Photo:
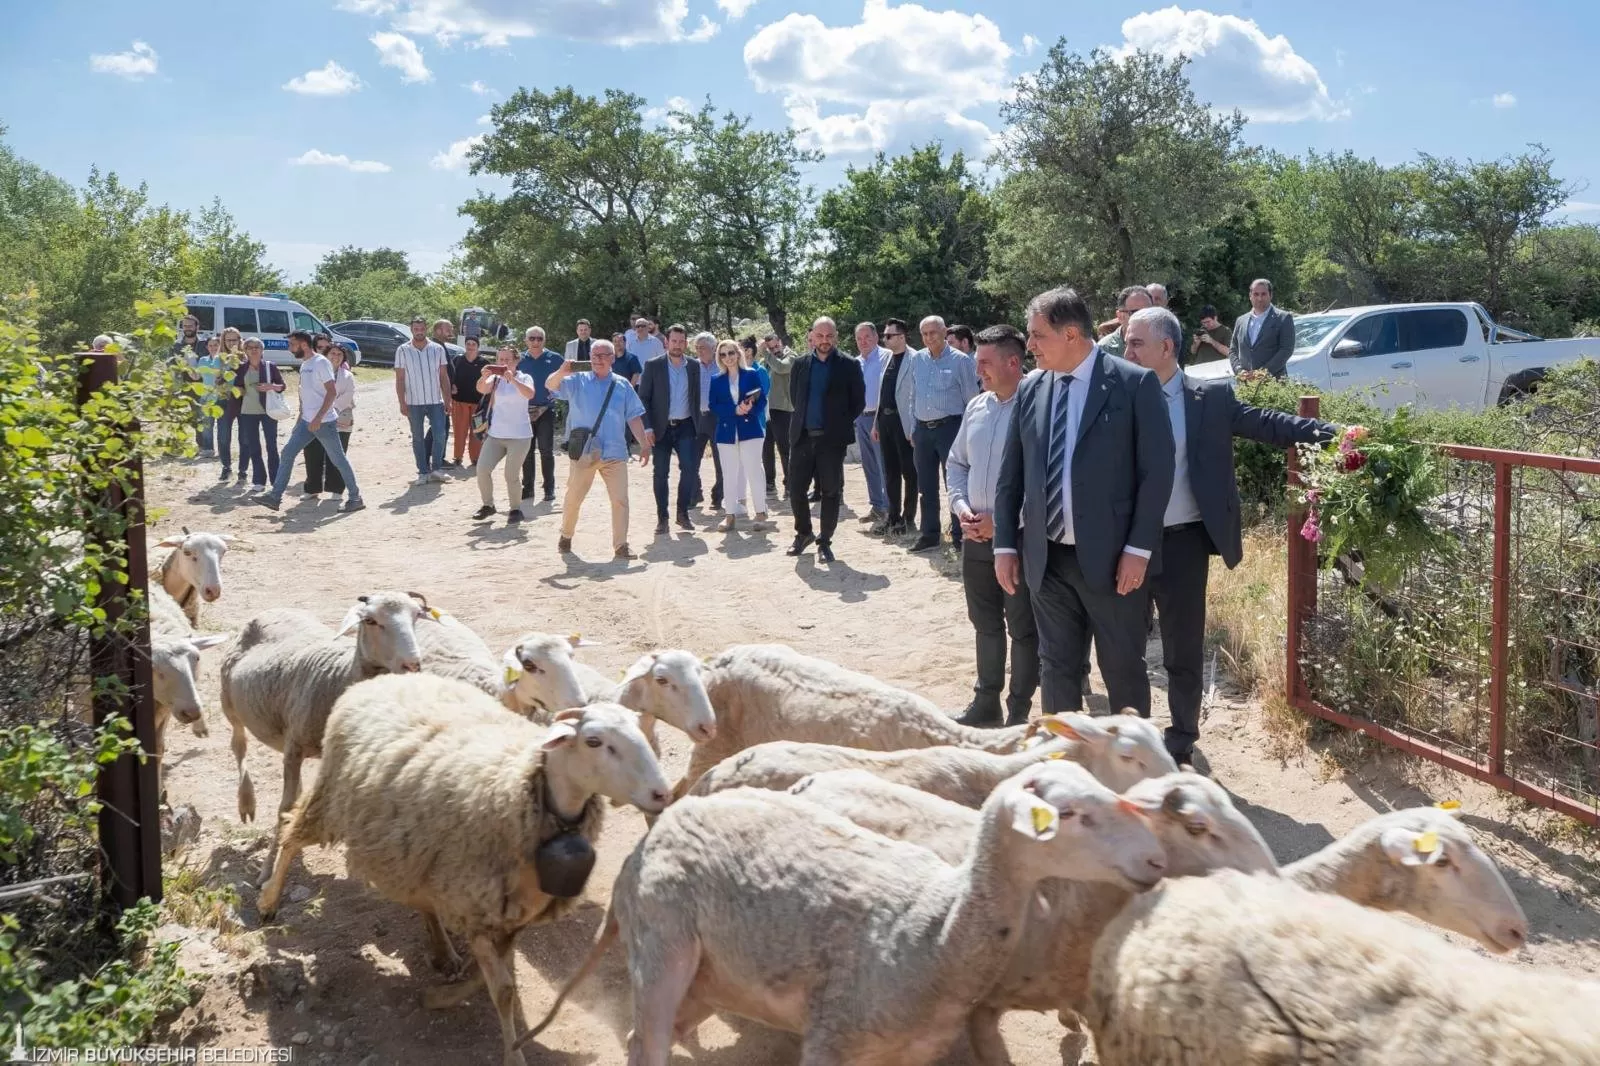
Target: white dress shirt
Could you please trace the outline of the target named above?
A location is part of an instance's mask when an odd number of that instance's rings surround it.
[[[1269,308],[1259,314],[1252,312],[1247,327],[1247,333],[1252,346],[1256,343],[1265,318],[1272,311],[1272,307],[1269,303]]]
[[[1072,503],[1073,460],[1078,432],[1094,369],[1101,356],[1101,349],[1097,344],[1088,356],[1066,375],[1050,373],[1050,386],[1052,390],[1050,423],[1052,427],[1063,417],[1067,420],[1065,450],[1060,488],[1062,497],[1065,532],[1061,543],[1075,545],[1075,536]],[[1153,555],[1151,551],[1124,545],[1123,552],[1147,559]],[[1064,376],[1072,378],[1071,387],[1065,387],[1067,407],[1064,412],[1060,406],[1063,390],[1060,380]],[[1015,549],[995,548],[995,554],[1015,554]],[[1019,530],[1024,522],[1019,518]]]
[[[1184,383],[1184,375],[1180,370],[1162,386],[1175,443],[1175,471],[1172,491],[1164,516],[1165,528],[1201,520],[1201,513],[1189,479],[1186,439],[1187,435]]]
[[[995,507],[996,487],[1006,439],[1014,413],[1016,394],[1002,401],[993,393],[986,390],[968,404],[948,457],[946,476],[949,492],[949,510],[958,516],[971,512],[992,514]]]

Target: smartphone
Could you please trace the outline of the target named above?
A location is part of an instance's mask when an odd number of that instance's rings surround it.
[[[742,397],[747,400],[761,396],[761,389],[757,388],[749,391]]]

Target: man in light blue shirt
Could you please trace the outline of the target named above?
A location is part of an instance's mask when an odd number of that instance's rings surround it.
[[[641,367],[651,358],[665,354],[666,349],[660,336],[651,333],[649,320],[641,316],[634,321],[634,331],[626,336],[626,353],[637,358]]]
[[[897,381],[897,406],[903,416],[908,411],[913,419],[913,454],[918,480],[922,513],[920,536],[910,551],[921,552],[937,547],[940,542],[940,522],[945,510],[940,501],[940,484],[948,454],[967,404],[979,393],[974,358],[949,345],[945,321],[936,315],[923,319],[920,329],[926,348],[911,354]],[[952,521],[951,532],[953,543],[960,548],[962,536],[959,524]]]
[[[640,465],[649,464],[655,438],[644,426],[645,408],[629,382],[611,372],[616,357],[612,342],[596,339],[590,349],[591,372],[575,372],[576,361],[566,361],[544,382],[553,395],[568,402],[569,480],[564,500],[559,551],[570,552],[581,506],[598,472],[605,484],[611,505],[614,558],[625,562],[637,557],[628,544],[629,503],[628,498],[628,472],[629,452],[625,430],[630,428],[641,445]],[[578,458],[571,458],[571,436],[588,435],[587,446]]]
[[[858,522],[877,523],[886,522],[888,505],[880,448],[872,433],[879,404],[881,384],[889,353],[879,346],[879,337],[875,325],[871,321],[859,323],[855,331],[855,339],[864,378],[866,400],[864,412],[855,419],[855,440],[868,489],[870,512],[858,518]]]

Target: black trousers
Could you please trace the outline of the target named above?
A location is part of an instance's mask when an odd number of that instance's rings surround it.
[[[698,467],[694,462],[695,435],[692,422],[686,421],[676,424],[669,423],[654,443],[652,454],[653,472],[653,485],[658,521],[665,521],[667,517],[670,463],[673,456],[677,455],[679,472],[676,497],[676,512],[681,515],[687,512],[696,489]]]
[[[883,454],[883,486],[889,497],[889,522],[901,521],[909,526],[917,524],[917,457],[910,440],[900,428],[900,416],[891,411],[886,419],[879,410],[878,427],[878,450]]]
[[[521,481],[522,500],[533,497],[536,469],[542,476],[542,488],[545,496],[553,497],[556,490],[555,469],[555,444],[556,413],[553,404],[533,424],[533,442],[523,462]]]
[[[920,531],[923,538],[939,539],[941,518],[946,512],[941,495],[941,478],[945,476],[948,455],[961,423],[961,415],[942,420],[933,427],[920,422],[915,423],[913,442],[915,471],[920,490],[922,514]],[[951,514],[950,527],[952,542],[959,547],[961,540],[959,525]]]
[[[308,494],[326,491],[335,495],[343,493],[346,486],[337,468],[328,462],[325,450],[320,441],[312,439],[303,450],[306,475],[305,490]],[[351,432],[340,430],[338,434],[341,445],[348,455]]]
[[[720,461],[720,454],[715,446],[713,433],[696,435],[694,462],[698,480],[701,465],[707,450],[711,453],[714,466],[714,480],[711,492],[711,501],[713,508],[721,507],[723,501],[724,491],[723,474]],[[703,499],[703,493],[697,490],[696,503]],[[697,485],[704,483],[697,480]]]
[[[819,544],[830,545],[836,527],[842,499],[846,445],[833,443],[807,433],[792,445],[791,456],[790,500],[797,536],[812,536],[813,530],[808,499],[811,483],[814,478],[820,497],[820,527],[816,534]]]
[[[1176,756],[1188,755],[1199,737],[1198,728],[1203,692],[1203,669],[1207,587],[1213,544],[1201,523],[1170,527],[1163,534],[1162,571],[1148,583],[1156,606],[1168,684],[1168,699],[1172,722],[1165,735],[1168,750]]]
[[[770,492],[777,486],[775,456],[781,463],[784,480],[782,488],[786,496],[788,491],[790,456],[790,433],[792,412],[768,408],[768,426],[763,448],[763,461],[766,483]]]
[[[1093,590],[1086,584],[1074,547],[1049,542],[1046,566],[1031,600],[1038,634],[1044,712],[1050,714],[1083,709],[1083,667],[1091,633],[1113,711],[1130,707],[1146,718],[1150,710],[1150,685],[1144,657],[1149,595],[1149,583],[1127,595]]]
[[[992,542],[967,539],[962,544],[962,579],[969,619],[975,628],[977,677],[974,689],[979,704],[998,708],[1006,680],[1007,643],[1009,630],[1011,666],[1010,687],[1005,706],[1012,717],[1026,717],[1040,681],[1039,645],[1030,593],[1025,583],[1019,583],[1016,595],[1006,595],[995,576]]]

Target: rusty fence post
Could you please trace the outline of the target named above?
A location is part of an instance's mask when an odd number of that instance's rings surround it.
[[[1298,449],[1291,446],[1287,456],[1288,475],[1287,482],[1290,500],[1287,534],[1287,594],[1286,671],[1285,679],[1286,695],[1291,706],[1299,707],[1308,696],[1301,667],[1301,651],[1304,624],[1316,611],[1316,546],[1300,535],[1306,516],[1306,509],[1295,501],[1295,492],[1302,484]],[[1302,417],[1315,418],[1319,416],[1320,401],[1318,396],[1301,396],[1297,411]]]
[[[96,728],[120,715],[133,724],[133,733],[146,757],[127,753],[100,770],[97,793],[103,805],[99,822],[99,837],[103,860],[102,880],[111,900],[120,907],[129,907],[145,896],[158,903],[162,897],[158,775],[155,755],[157,744],[149,652],[150,638],[148,619],[143,617],[131,631],[119,626],[136,598],[148,598],[148,559],[146,550],[142,461],[130,446],[98,505],[121,516],[123,528],[119,533],[90,522],[85,537],[99,541],[102,552],[124,556],[128,582],[120,585],[110,574],[103,575],[96,603],[105,613],[106,631],[91,640],[90,665],[95,679],[113,678],[121,684],[110,688],[97,684],[92,704]],[[81,406],[94,392],[118,378],[118,356],[111,352],[84,355],[80,368],[78,400]],[[131,417],[121,428],[126,438],[134,437],[139,428]]]
[[[1493,519],[1490,673],[1490,727],[1488,759],[1490,772],[1499,776],[1505,772],[1505,727],[1509,635],[1511,467],[1503,458],[1494,462],[1495,489]]]

